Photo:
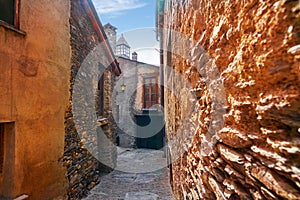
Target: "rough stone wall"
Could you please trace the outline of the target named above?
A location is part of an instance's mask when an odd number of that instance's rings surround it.
[[[116,86],[116,103],[119,107],[118,135],[120,143],[119,142],[120,146],[125,147],[135,147],[135,139],[134,137],[136,132],[136,128],[134,122],[134,103],[137,84],[137,63],[134,61],[120,57],[117,57],[120,67],[122,71],[122,74],[118,80]],[[124,83],[126,86],[125,92],[121,91],[121,85]]]
[[[71,16],[70,20],[71,42],[72,55],[71,62],[70,99],[65,118],[65,133],[66,131],[65,144],[64,163],[67,168],[67,175],[69,182],[69,189],[68,191],[69,199],[79,199],[86,195],[88,191],[94,187],[100,180],[101,173],[106,172],[113,168],[116,161],[115,132],[115,124],[111,117],[111,94],[114,78],[114,74],[110,72],[110,68],[104,69],[110,65],[107,55],[102,45],[98,46],[101,42],[83,5],[84,1],[76,0],[71,0]],[[97,121],[98,105],[100,97],[97,92],[98,82],[102,74],[104,77],[104,89],[103,94],[104,112],[102,118],[109,119],[100,125]]]
[[[172,157],[173,187],[177,199],[300,199],[300,168],[299,164],[300,152],[300,138],[299,134],[300,120],[300,67],[300,1],[294,0],[245,1],[193,0],[166,0],[164,27],[178,32],[170,35],[166,31],[163,36],[164,42],[164,50],[168,48],[169,38],[171,38],[170,50],[175,54],[168,56],[167,52],[164,57],[165,67],[165,84],[171,86],[165,91],[166,119],[166,124],[170,153]],[[192,111],[185,119],[187,110]],[[178,95],[172,94],[171,90],[177,91]],[[182,76],[175,76],[176,71]],[[195,106],[190,109],[190,104]],[[180,156],[176,159],[178,152]]]
[[[4,145],[6,150],[5,154],[4,171],[0,175],[0,199],[14,199],[23,194],[28,194],[31,200],[51,199],[62,198],[66,195],[67,181],[65,177],[65,169],[59,159],[63,156],[64,146],[64,116],[65,108],[68,102],[68,81],[70,70],[70,45],[69,24],[70,6],[68,1],[57,1],[43,0],[39,1],[29,0],[22,0],[20,10],[20,32],[0,25],[0,122],[4,124],[5,128]]]
[[[114,54],[115,54],[116,50],[116,44],[117,36],[116,32],[117,28],[108,23],[109,24],[104,25],[104,29],[106,34],[108,38],[108,40],[110,44]]]
[[[119,107],[118,136],[120,141],[119,145],[123,147],[136,147],[136,133],[137,127],[135,123],[134,115],[142,110],[143,106],[143,77],[155,74],[159,77],[159,67],[152,65],[128,59],[121,57],[117,57],[119,63],[122,71],[121,77],[119,78],[115,87],[116,93],[116,103]],[[127,86],[124,92],[121,91],[121,86],[123,83]],[[157,78],[159,86],[160,84],[160,79]],[[160,98],[158,96],[158,103],[160,102]],[[158,92],[160,91],[158,88]]]
[[[101,117],[107,118],[109,123],[101,126],[97,127],[98,153],[99,152],[98,156],[98,160],[101,162],[99,166],[102,172],[110,172],[116,166],[117,152],[116,146],[117,126],[112,111],[114,105],[113,92],[114,87],[116,78],[115,74],[108,70],[104,71],[104,87],[105,85],[104,92],[104,116]]]

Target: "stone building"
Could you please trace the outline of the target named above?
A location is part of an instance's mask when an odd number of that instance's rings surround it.
[[[116,126],[112,114],[112,108],[113,104],[112,93],[116,76],[119,76],[121,72],[101,23],[93,6],[92,1],[88,0],[71,0],[71,7],[70,29],[71,37],[71,48],[72,52],[71,61],[70,97],[65,119],[65,132],[66,130],[65,144],[64,163],[67,168],[67,175],[69,182],[69,187],[68,191],[69,199],[78,199],[86,195],[88,191],[96,185],[100,180],[101,173],[108,172],[115,167],[116,161]]]
[[[176,199],[300,199],[300,170],[299,165],[300,151],[299,147],[300,107],[300,75],[299,71],[300,55],[300,1],[238,1],[194,0],[157,0],[157,29],[162,51],[162,73],[164,80],[164,99],[166,118],[166,131],[168,143],[170,166],[172,170],[172,183]]]
[[[92,3],[90,0],[79,1],[44,1],[16,0],[0,2],[0,64],[1,70],[0,83],[0,199],[30,199],[35,200],[70,199],[77,199],[83,196],[98,180],[99,173],[106,170],[115,165],[115,132],[116,126],[110,113],[112,102],[111,96],[113,83],[116,75],[120,75],[120,70],[114,57],[103,30]],[[100,164],[93,156],[102,161],[106,166]],[[81,109],[79,105],[88,105]]]
[[[111,47],[115,55],[116,49],[116,43],[117,39],[116,32],[117,28],[113,26],[109,23],[108,23],[104,25],[104,29],[108,39]]]
[[[0,1],[0,66],[1,70],[0,77],[0,151],[0,199],[13,199],[20,196],[27,197],[25,194],[29,195],[29,199],[52,199],[65,196],[68,185],[65,168],[59,160],[64,154],[64,115],[68,99],[70,64],[70,49],[69,22],[70,6],[68,1],[52,1],[44,0],[38,1],[24,0],[16,1]]]
[[[138,54],[134,51],[131,55],[131,47],[122,33],[120,37],[116,42],[112,43],[112,48],[116,50],[116,56],[123,74],[119,77],[115,86],[115,93],[114,93],[116,101],[114,114],[118,125],[118,137],[119,145],[123,147],[136,147],[137,126],[135,120],[135,115],[141,112],[146,108],[155,108],[159,110],[160,98],[160,91],[159,66],[149,64],[138,61]],[[104,26],[107,35],[116,39],[116,28],[108,24]]]
[[[158,77],[159,73],[159,69],[158,66],[152,65],[118,56],[117,59],[120,65],[122,71],[122,75],[119,79],[115,89],[116,93],[116,108],[117,106],[116,116],[118,127],[119,145],[123,147],[135,147],[136,145],[137,128],[135,120],[135,115],[141,112],[145,108],[158,108],[159,100],[159,81]],[[151,92],[146,93],[146,90]]]

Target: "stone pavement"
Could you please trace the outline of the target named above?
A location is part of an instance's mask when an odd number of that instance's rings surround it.
[[[169,182],[169,170],[166,166],[166,158],[163,157],[163,151],[144,149],[127,149],[118,147],[118,157],[117,168],[112,172],[102,177],[100,183],[93,189],[85,200],[157,200],[174,200]]]

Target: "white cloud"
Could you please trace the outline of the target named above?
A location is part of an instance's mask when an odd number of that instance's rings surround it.
[[[101,14],[112,14],[119,13],[122,11],[135,9],[143,7],[147,5],[146,3],[142,2],[140,1],[142,0],[93,0],[93,2],[98,13]]]
[[[141,49],[136,51],[138,54],[138,61],[150,64],[159,66],[160,62],[160,55],[158,51],[154,49]]]

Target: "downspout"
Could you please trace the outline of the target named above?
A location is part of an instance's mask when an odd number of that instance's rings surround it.
[[[84,6],[86,11],[99,38],[104,44],[105,49],[108,55],[111,62],[111,65],[114,72],[117,76],[120,76],[121,72],[121,70],[119,66],[119,64],[115,58],[114,54],[113,56],[113,51],[111,47],[108,43],[107,37],[103,29],[103,27],[99,19],[93,4],[91,1],[92,0],[84,0],[83,3]]]
[[[164,97],[165,97],[164,83],[165,79],[164,68],[164,52],[167,52],[167,57],[170,51],[169,46],[169,40],[166,50],[164,50],[164,17],[167,0],[156,0],[156,25],[157,39],[160,43],[160,71],[161,91],[161,105],[164,110],[164,113],[165,113],[166,110],[164,106],[165,106],[165,101]],[[165,157],[167,157],[168,167],[170,171],[170,177],[169,181],[173,191],[173,179],[172,160],[171,153],[167,143],[166,128],[164,125],[163,132],[165,142],[164,147],[165,147],[164,152]],[[164,117],[164,121],[166,121],[165,116],[164,114]]]
[[[165,113],[164,102],[164,56],[163,43],[164,45],[163,38],[163,25],[164,7],[165,1],[163,0],[157,0],[156,3],[156,38],[160,43],[160,103],[162,110],[163,108],[163,113]],[[165,127],[165,115],[163,115],[164,126],[162,132],[163,130],[163,137],[164,155],[166,158],[167,154],[167,145]]]

